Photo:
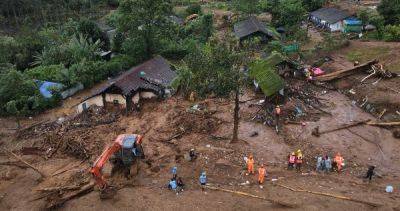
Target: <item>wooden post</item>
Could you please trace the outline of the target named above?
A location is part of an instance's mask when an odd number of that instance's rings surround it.
[[[103,92],[102,95],[102,100],[104,109],[106,109],[106,93]]]
[[[126,115],[130,115],[129,114],[132,108],[132,94],[130,93],[124,97],[126,97]]]

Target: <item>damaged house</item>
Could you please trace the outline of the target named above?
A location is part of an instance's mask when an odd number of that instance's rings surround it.
[[[241,42],[246,39],[253,37],[260,37],[263,42],[266,43],[270,41],[271,40],[278,40],[280,35],[279,34],[275,34],[273,31],[268,29],[265,24],[259,21],[256,17],[253,16],[243,21],[239,22],[234,25],[234,33],[236,37],[240,39]]]
[[[158,56],[137,66],[132,68],[118,77],[114,79],[109,80],[107,84],[98,89],[90,96],[83,100],[77,107],[77,112],[80,113],[93,105],[102,106],[109,104],[123,108],[128,112],[134,108],[138,108],[142,99],[161,98],[169,96],[172,92],[168,87],[176,76],[175,72],[164,58],[160,56]]]

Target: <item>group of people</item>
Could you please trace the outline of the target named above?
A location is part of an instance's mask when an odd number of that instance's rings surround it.
[[[251,155],[247,158],[246,162],[247,166],[247,173],[246,175],[254,174],[255,173],[254,168],[254,160],[253,155]],[[266,174],[266,169],[263,163],[259,166],[258,171],[258,182],[261,186],[264,182],[264,181]]]
[[[330,171],[335,170],[339,173],[341,172],[344,165],[344,159],[341,155],[340,153],[337,153],[333,160],[327,155],[325,156],[318,156],[317,158],[316,171],[319,172],[332,172]]]
[[[335,170],[340,173],[344,165],[344,158],[338,152],[332,160],[328,155],[324,156],[317,156],[316,172],[329,172]],[[300,172],[303,161],[303,153],[299,148],[298,150],[289,154],[288,159],[288,169],[290,170],[296,168],[297,171]],[[176,192],[176,194],[183,191],[184,185],[182,178],[177,176],[177,168],[176,166],[171,169],[172,177],[169,181],[168,188]],[[255,170],[254,165],[255,163],[253,155],[249,155],[245,160],[247,167],[247,171],[246,175],[255,175]],[[266,176],[266,171],[265,164],[261,163],[258,169],[258,182],[261,188]],[[204,191],[205,187],[207,184],[207,176],[205,171],[202,171],[199,177],[199,182],[203,191]],[[366,177],[370,180],[374,174],[374,166],[372,166],[368,169]],[[191,150],[190,153],[191,160],[196,158],[194,151],[195,150]]]
[[[288,170],[290,170],[296,168],[296,169],[299,173],[301,171],[301,167],[303,162],[303,154],[299,148],[296,152],[291,152],[289,156],[288,157]]]
[[[179,194],[179,192],[182,192],[184,187],[185,186],[181,177],[178,177],[177,172],[178,168],[175,166],[171,169],[172,177],[168,184],[168,189],[172,190],[176,192],[176,194]],[[203,191],[207,183],[207,179],[206,172],[204,171],[200,174],[199,181]]]
[[[169,182],[168,187],[169,189],[175,191],[177,195],[178,193],[183,191],[184,185],[182,178],[177,176],[177,168],[176,166],[171,169],[172,177]]]

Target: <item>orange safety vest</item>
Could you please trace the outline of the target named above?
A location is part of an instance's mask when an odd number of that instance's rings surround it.
[[[294,155],[290,155],[289,158],[289,163],[295,163],[296,157]]]
[[[260,175],[264,176],[266,173],[266,169],[262,167],[261,166],[258,170],[259,174]]]
[[[335,162],[339,164],[342,164],[343,162],[343,157],[339,156],[336,156],[335,158]]]
[[[249,166],[254,164],[254,159],[250,159],[250,157],[247,161],[247,165]]]

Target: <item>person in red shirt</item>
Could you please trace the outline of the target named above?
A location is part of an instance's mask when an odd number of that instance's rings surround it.
[[[294,152],[292,152],[288,157],[288,170],[291,169],[293,169],[295,164],[296,158],[296,156]]]

